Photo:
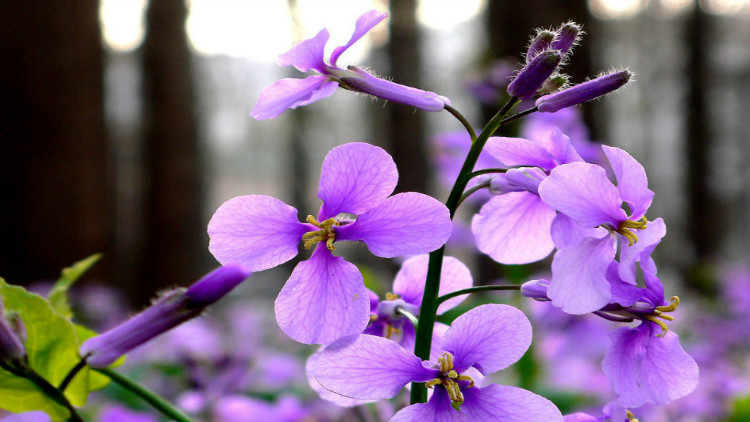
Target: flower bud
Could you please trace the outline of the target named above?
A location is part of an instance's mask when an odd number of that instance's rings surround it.
[[[550,49],[550,46],[556,35],[555,33],[547,30],[539,30],[535,38],[531,42],[528,48],[526,56],[526,62],[527,64],[537,55],[541,52]]]
[[[22,359],[26,356],[25,346],[21,339],[23,336],[24,327],[22,321],[15,315],[11,316],[10,320],[6,319],[3,311],[2,298],[0,298],[0,361],[8,362]]]
[[[536,195],[539,195],[538,190],[539,185],[547,176],[545,172],[539,168],[535,167],[520,167],[522,168],[509,169],[506,173],[507,181],[513,185],[517,186]]]
[[[239,266],[228,265],[213,271],[187,289],[181,288],[172,290],[164,295],[155,303],[129,320],[100,335],[89,339],[82,344],[78,353],[86,359],[87,365],[97,368],[107,367],[116,361],[119,357],[180,324],[197,316],[208,306],[226,294],[250,275]]]
[[[558,91],[567,85],[569,81],[569,76],[562,74],[556,74],[547,79],[542,86],[538,91],[538,94],[543,95],[550,94]]]
[[[345,85],[341,86],[349,89],[399,103],[409,105],[422,110],[437,112],[443,110],[446,105],[450,105],[450,100],[433,92],[425,91],[415,88],[402,85],[376,77],[365,71],[355,66],[349,66],[348,71],[352,72],[348,74],[341,73],[338,77]]]
[[[632,75],[627,69],[622,71],[611,73],[580,84],[556,93],[543,96],[536,101],[536,106],[540,112],[552,112],[591,100],[611,92],[625,85],[630,79]]]
[[[546,301],[550,301],[547,295],[547,291],[550,283],[548,280],[542,279],[533,280],[523,283],[521,287],[521,292],[523,296],[531,298],[542,302]]]
[[[561,27],[557,32],[555,38],[551,43],[551,48],[553,49],[560,50],[564,55],[568,53],[571,48],[576,42],[581,31],[581,27],[577,24],[573,22],[568,22]]]
[[[560,51],[554,50],[548,50],[539,53],[521,70],[513,81],[509,85],[507,90],[508,94],[523,100],[531,98],[548,78],[550,77],[562,60],[562,55]]]

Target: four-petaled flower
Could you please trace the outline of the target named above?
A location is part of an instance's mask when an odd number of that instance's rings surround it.
[[[282,330],[293,339],[307,344],[326,344],[344,336],[361,333],[369,322],[369,294],[363,283],[362,276],[356,266],[332,254],[336,242],[344,240],[363,241],[372,253],[381,257],[392,257],[430,252],[442,246],[450,235],[452,228],[448,210],[442,203],[424,194],[411,192],[388,196],[396,186],[398,175],[394,160],[381,148],[363,143],[348,143],[332,149],[323,161],[318,196],[323,202],[317,217],[307,216],[307,223],[299,223],[296,209],[273,197],[258,195],[240,196],[227,201],[216,212],[207,226],[210,239],[209,249],[219,262],[239,262],[255,272],[283,264],[297,255],[300,241],[308,248],[315,247],[311,258],[297,265],[275,302],[276,318]]]

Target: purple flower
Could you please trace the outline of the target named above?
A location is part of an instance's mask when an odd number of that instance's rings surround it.
[[[412,192],[388,196],[396,186],[398,175],[395,164],[389,154],[379,147],[363,143],[350,143],[331,149],[323,162],[318,197],[324,202],[316,218],[308,215],[305,223],[298,222],[296,209],[273,197],[254,195],[236,197],[224,203],[215,213],[208,225],[210,240],[209,249],[219,262],[238,262],[255,271],[272,268],[297,256],[300,240],[308,250],[315,246],[311,258],[297,265],[275,302],[276,318],[282,330],[296,341],[309,344],[327,344],[343,336],[361,333],[369,323],[369,295],[356,266],[330,253],[336,248],[334,242],[345,240],[364,242],[373,254],[385,258],[430,252],[443,245],[451,234],[452,225],[447,208],[440,202],[426,195]]]
[[[489,304],[472,309],[456,319],[442,338],[442,357],[436,362],[421,362],[419,358],[396,343],[381,337],[362,335],[344,338],[326,347],[316,366],[316,378],[325,388],[347,397],[368,400],[388,399],[395,396],[408,382],[425,382],[434,390],[429,402],[404,407],[390,421],[464,421],[549,422],[562,421],[562,416],[554,404],[542,397],[520,388],[491,384],[485,387],[477,385],[481,377],[508,367],[519,359],[527,350],[531,341],[531,325],[521,311],[507,305]],[[460,405],[460,412],[454,408],[453,404]]]
[[[546,95],[537,99],[536,106],[540,112],[555,112],[561,109],[589,101],[616,90],[625,85],[630,79],[632,75],[628,70],[623,70],[616,72],[604,75],[553,94]]]
[[[201,314],[203,310],[248,277],[250,273],[237,265],[228,264],[213,271],[187,289],[176,289],[166,294],[155,303],[129,320],[104,333],[84,341],[79,350],[79,354],[86,359],[87,364],[92,367],[101,368],[111,365],[122,355],[184,322]]]
[[[317,35],[294,46],[287,52],[279,56],[279,64],[284,67],[292,65],[303,73],[314,69],[318,74],[302,79],[288,78],[282,79],[264,89],[250,114],[258,120],[275,118],[287,109],[309,104],[332,95],[338,86],[347,89],[372,95],[429,111],[441,111],[450,101],[446,98],[433,93],[397,84],[374,76],[355,66],[343,68],[337,66],[338,57],[380,22],[387,17],[386,13],[373,10],[362,14],[357,20],[354,32],[348,43],[334,49],[326,64],[324,52],[329,36],[327,29],[320,30]]]
[[[654,194],[648,189],[646,175],[642,166],[622,149],[603,146],[617,180],[617,187],[609,181],[604,168],[589,163],[577,162],[556,167],[539,186],[539,193],[545,204],[560,212],[552,224],[552,236],[558,249],[552,264],[552,277],[548,293],[553,304],[567,313],[582,314],[596,311],[610,302],[612,295],[606,276],[607,269],[615,257],[619,239],[620,247],[620,264],[618,270],[622,279],[635,285],[635,265],[641,258],[641,251],[652,251],[666,233],[666,228],[661,218],[648,223],[645,216]],[[623,209],[623,205],[627,206],[629,213]]]
[[[591,140],[589,130],[584,123],[579,108],[566,108],[554,113],[534,113],[526,117],[523,121],[520,131],[520,137],[527,139],[540,141],[550,136],[550,131],[559,130],[570,138],[571,143],[584,161],[595,164],[601,164],[603,160],[603,156],[601,145]]]
[[[505,264],[520,264],[534,262],[547,256],[555,248],[550,232],[550,226],[557,212],[539,198],[537,190],[540,183],[546,177],[545,173],[561,164],[583,161],[570,143],[570,139],[559,131],[548,131],[548,136],[537,140],[517,138],[491,137],[484,150],[499,161],[503,167],[520,166],[535,166],[531,168],[510,169],[503,175],[496,176],[492,181],[491,190],[502,194],[494,197],[483,206],[478,214],[473,217],[472,228],[479,250],[487,254],[496,261]]]
[[[99,416],[99,422],[156,422],[160,419],[153,414],[137,411],[118,405],[107,405],[101,412]]]

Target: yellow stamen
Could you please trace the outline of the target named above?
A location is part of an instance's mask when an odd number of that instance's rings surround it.
[[[628,410],[626,410],[626,415],[628,422],[639,422],[639,421],[633,414],[633,413]]]
[[[398,334],[402,331],[390,324],[387,324],[385,337],[389,339],[391,338],[393,334]]]
[[[334,251],[336,249],[334,245],[335,235],[334,226],[338,226],[339,224],[334,218],[330,218],[322,222],[318,222],[312,215],[308,215],[306,221],[314,226],[322,228],[320,230],[307,232],[302,237],[305,249],[309,249],[318,242],[325,241],[327,247],[330,251]]]
[[[674,296],[670,298],[671,304],[657,307],[652,314],[645,316],[646,320],[653,322],[660,326],[662,332],[656,336],[663,337],[667,334],[668,330],[668,326],[662,321],[660,319],[668,321],[673,321],[674,319],[673,315],[669,315],[666,313],[675,311],[679,305],[680,301],[679,296]]]
[[[448,353],[444,353],[442,358],[437,359],[440,365],[441,376],[429,381],[425,384],[427,388],[431,388],[437,385],[442,385],[446,390],[452,402],[461,404],[464,400],[460,387],[457,381],[469,381],[470,384],[466,387],[473,387],[475,384],[472,378],[466,375],[459,375],[453,368],[452,355]]]
[[[671,304],[670,305],[662,306],[657,307],[656,310],[663,312],[671,312],[676,310],[680,303],[680,300],[678,296],[672,296],[670,299]]]
[[[638,241],[637,235],[629,229],[645,229],[647,226],[647,220],[645,216],[638,221],[627,220],[620,223],[618,227],[615,231],[620,234],[627,238],[630,246],[631,246]]]
[[[386,300],[390,300],[389,301],[398,299],[400,296],[391,292],[389,292],[385,294],[385,296]]]
[[[668,327],[663,321],[659,320],[657,316],[651,315],[647,315],[649,316],[645,316],[645,319],[649,321],[653,322],[660,326],[661,330],[661,333],[656,336],[660,337],[664,337],[667,333],[669,331]]]

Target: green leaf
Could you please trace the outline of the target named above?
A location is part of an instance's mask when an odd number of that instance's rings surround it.
[[[63,269],[60,278],[55,284],[48,295],[48,299],[52,307],[60,314],[69,319],[73,316],[71,308],[68,301],[67,294],[68,289],[86,272],[101,258],[101,254],[95,254],[85,259],[77,262],[71,266]]]
[[[27,336],[25,343],[29,367],[54,386],[58,386],[69,372],[80,360],[78,353],[79,343],[75,328],[71,322],[56,312],[47,300],[41,296],[27,291],[23,287],[10,285],[0,278],[0,291],[6,311],[18,314],[24,323]],[[35,410],[42,410],[49,414],[53,421],[65,420],[68,416],[68,411],[43,393],[37,386],[30,381],[0,369],[0,408],[13,412],[21,412]],[[83,374],[77,375],[65,391],[65,395],[72,404],[78,406],[85,405],[89,391],[89,383],[88,368],[84,368]]]

